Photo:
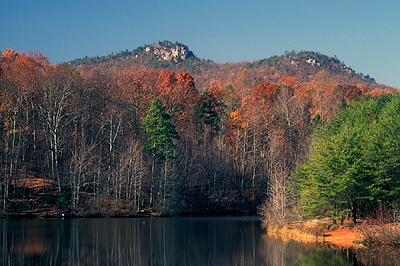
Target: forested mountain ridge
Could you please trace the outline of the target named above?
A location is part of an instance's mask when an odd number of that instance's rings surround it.
[[[194,78],[197,88],[202,91],[211,86],[232,83],[236,76],[241,73],[245,72],[256,85],[265,81],[276,82],[281,78],[285,76],[291,76],[295,77],[302,82],[309,82],[311,77],[320,71],[325,70],[333,76],[337,83],[342,83],[356,85],[363,84],[367,89],[382,88],[386,86],[376,83],[375,79],[366,74],[358,73],[350,67],[346,66],[344,62],[340,61],[336,56],[332,57],[316,52],[308,51],[302,51],[298,52],[292,51],[280,56],[274,56],[259,60],[248,62],[226,63],[216,63],[211,60],[203,59],[198,58],[186,45],[176,42],[163,41],[156,44],[142,46],[130,51],[122,51],[118,53],[105,56],[87,57],[70,61],[69,64],[80,72],[84,76],[89,75],[93,70],[114,68],[120,70],[126,69],[130,67],[151,67],[149,68],[172,70],[176,72],[187,72]]]

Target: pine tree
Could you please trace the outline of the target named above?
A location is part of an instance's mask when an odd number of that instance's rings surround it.
[[[172,195],[168,192],[172,182],[168,176],[169,171],[171,168],[169,159],[173,157],[175,147],[174,140],[179,138],[178,132],[176,130],[169,113],[167,113],[165,107],[160,99],[156,98],[152,102],[146,117],[142,121],[145,127],[148,136],[146,142],[143,146],[144,149],[152,152],[152,168],[151,170],[152,174],[150,198],[150,207],[155,206],[157,210],[165,214],[172,210],[168,205],[168,198]],[[164,167],[160,168],[158,173],[156,163],[163,163]]]
[[[165,107],[160,99],[157,98],[153,100],[147,115],[143,120],[146,131],[148,135],[146,143],[143,146],[144,149],[152,152],[156,159],[160,162],[164,160],[168,157],[172,157],[175,146],[172,140],[180,138],[178,134],[173,123],[172,123],[170,114],[166,112]]]
[[[400,182],[398,177],[400,173],[400,138],[398,133],[400,129],[400,96],[394,96],[390,99],[381,98],[352,103],[327,124],[311,148],[311,152],[306,161],[300,165],[292,176],[293,182],[292,189],[297,191],[300,201],[300,207],[308,217],[328,216],[336,220],[341,219],[347,214],[352,213],[354,222],[357,216],[374,215],[376,210],[382,206],[390,208],[399,204],[400,192]]]

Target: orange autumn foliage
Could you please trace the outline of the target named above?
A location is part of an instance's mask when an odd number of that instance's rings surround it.
[[[159,83],[157,89],[157,97],[161,99],[167,108],[167,111],[170,113],[178,127],[178,130],[182,130],[190,124],[190,119],[193,114],[193,105],[200,97],[196,89],[194,79],[187,73],[179,73],[176,78],[174,71],[167,72],[163,69],[159,75]]]
[[[392,89],[386,88],[383,89],[377,88],[373,89],[372,91],[368,92],[367,91],[367,95],[371,95],[370,96],[375,98],[381,95],[385,94],[389,95],[393,95],[394,91]]]

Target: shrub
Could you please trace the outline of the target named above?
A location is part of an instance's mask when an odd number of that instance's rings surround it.
[[[400,224],[394,224],[372,225],[364,225],[359,229],[363,244],[367,246],[395,246],[400,247]]]

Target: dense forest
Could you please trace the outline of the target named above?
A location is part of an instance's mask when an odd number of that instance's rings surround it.
[[[373,217],[385,220],[399,221],[400,193],[400,134],[400,98],[397,93],[395,96],[382,95],[378,98],[366,99],[344,105],[343,109],[323,127],[311,147],[311,151],[306,160],[299,165],[291,177],[291,186],[296,203],[305,217],[330,217],[334,220],[342,220],[351,216],[355,224],[357,218]]]
[[[140,65],[100,67],[92,67],[87,71],[70,63],[52,65],[41,53],[22,53],[9,49],[0,53],[0,132],[1,214],[6,215],[68,215],[91,216],[158,215],[228,213],[255,213],[261,203],[279,220],[287,220],[289,205],[287,187],[293,188],[291,199],[302,203],[292,208],[303,209],[308,215],[317,215],[313,210],[323,210],[316,204],[305,204],[321,201],[324,206],[335,206],[322,214],[335,213],[335,218],[346,215],[355,203],[363,204],[364,194],[376,187],[373,204],[392,202],[392,194],[385,185],[396,185],[393,177],[398,171],[387,173],[391,182],[374,178],[385,173],[385,166],[370,155],[371,162],[380,166],[376,169],[367,169],[365,175],[359,175],[359,169],[337,167],[338,181],[343,176],[354,180],[354,187],[342,180],[346,185],[337,188],[337,202],[315,192],[322,188],[313,181],[316,175],[306,170],[321,167],[308,163],[325,157],[320,163],[329,163],[326,153],[317,154],[319,134],[340,138],[344,126],[340,123],[354,125],[352,136],[357,139],[357,129],[367,133],[365,122],[375,119],[376,123],[367,125],[376,128],[369,137],[381,138],[385,133],[377,122],[393,119],[390,114],[393,90],[383,88],[374,83],[372,78],[359,84],[345,83],[327,70],[318,71],[305,81],[292,76],[253,76],[255,67],[250,63],[236,72],[226,72],[228,76],[208,82],[209,86],[198,89],[192,74]],[[364,142],[356,142],[347,148],[355,150],[347,155],[349,160],[358,153],[367,157],[369,152],[385,154],[385,150],[367,139],[371,145],[359,150]],[[365,98],[358,105],[371,104],[378,97],[377,106],[366,107],[371,117],[363,117],[355,102]],[[371,180],[366,191],[358,191],[357,182],[366,175]],[[295,181],[290,186],[291,174],[298,165]],[[388,142],[387,147],[396,153],[396,143]],[[336,140],[328,138],[327,142],[335,144]],[[339,198],[348,192],[348,198]],[[382,99],[378,95],[390,95]],[[397,132],[394,124],[391,132]]]

